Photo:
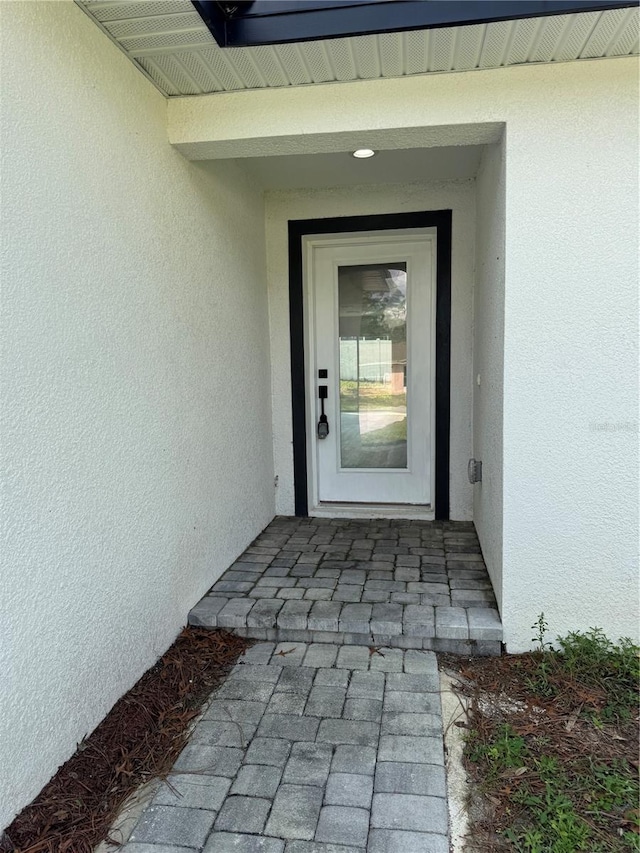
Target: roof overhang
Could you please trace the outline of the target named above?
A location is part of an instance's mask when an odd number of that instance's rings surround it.
[[[500,0],[494,3],[451,0],[418,0],[412,3],[403,1],[339,0],[329,6],[327,0],[257,0],[233,11],[227,2],[223,10],[239,27],[242,14],[245,26],[265,19],[284,43],[251,45],[244,47],[221,47],[190,0],[76,0],[78,5],[167,98],[238,91],[300,87],[324,83],[362,81],[542,64],[625,57],[640,52],[640,21],[637,0],[605,0],[586,2],[562,0],[516,0]],[[395,14],[388,31],[330,38],[318,37],[309,40],[285,41],[307,37],[301,32],[284,32],[289,15],[302,15],[301,23],[315,12],[362,14],[371,10]],[[422,28],[397,30],[415,24],[401,13],[404,8],[433,15],[429,22],[422,18]],[[494,18],[486,22],[464,23],[482,10]],[[520,16],[527,14],[535,16],[496,20],[497,15],[507,16],[515,7]],[[566,8],[590,10],[566,13]],[[373,27],[367,17],[359,23]]]
[[[638,0],[532,0],[404,0],[235,0],[191,0],[220,47],[244,47],[270,45],[377,34],[491,23],[557,15],[574,14],[638,6]]]

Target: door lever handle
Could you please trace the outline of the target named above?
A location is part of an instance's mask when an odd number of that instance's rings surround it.
[[[317,433],[318,439],[325,439],[329,433],[329,426],[328,419],[325,413],[324,406],[324,402],[328,395],[328,386],[322,385],[318,387],[319,397],[321,404],[321,413],[317,428]]]

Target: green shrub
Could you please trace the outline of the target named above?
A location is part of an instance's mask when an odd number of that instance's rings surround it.
[[[640,648],[627,638],[623,638],[618,645],[609,640],[599,628],[591,628],[587,633],[571,632],[564,638],[559,638],[558,661],[563,671],[580,683],[602,690],[606,693],[607,700],[602,713],[603,719],[608,720],[618,717],[627,720],[637,705],[640,676]]]

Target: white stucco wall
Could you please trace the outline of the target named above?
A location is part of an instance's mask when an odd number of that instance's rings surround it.
[[[529,647],[534,618],[543,610],[553,635],[597,625],[613,638],[626,635],[638,638],[639,462],[638,453],[638,200],[637,177],[639,123],[637,59],[594,62],[555,77],[553,86],[539,89],[506,125],[506,263],[505,280],[503,609],[508,647],[513,650]]]
[[[531,623],[544,610],[553,635],[598,624],[611,636],[638,635],[638,206],[637,183],[638,133],[638,59],[632,57],[339,84],[176,100],[169,104],[169,138],[190,156],[241,156],[347,150],[355,144],[385,148],[495,142],[506,125],[503,471],[503,575],[502,612],[507,646],[512,652],[531,646]]]
[[[503,465],[504,298],[505,294],[505,175],[504,146],[503,142],[484,147],[476,182],[476,249],[473,332],[473,456],[483,464],[483,480],[474,486],[473,517],[500,611],[502,607]]]
[[[471,519],[473,494],[465,469],[471,453],[472,366],[472,298],[475,226],[475,181],[469,180],[457,182],[363,186],[268,192],[265,197],[270,324],[271,329],[274,456],[274,467],[279,479],[276,500],[278,514],[294,514],[289,325],[288,274],[288,220],[446,209],[453,210],[452,239],[451,439],[450,497],[451,517],[460,520]]]
[[[235,165],[221,164],[207,171],[187,161],[166,143],[166,101],[73,3],[2,3],[2,461],[4,492],[0,594],[0,828],[25,806],[117,700],[172,642],[192,606],[227,565],[267,523],[274,513],[267,294],[265,278],[262,199]]]

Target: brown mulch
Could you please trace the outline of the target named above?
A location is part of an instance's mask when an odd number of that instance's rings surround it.
[[[456,689],[467,698],[468,722],[456,724],[475,731],[480,743],[491,743],[499,726],[508,724],[515,734],[525,738],[531,757],[553,756],[568,773],[583,772],[588,774],[591,760],[597,759],[598,764],[612,766],[621,761],[638,771],[638,718],[594,725],[592,715],[599,715],[606,704],[607,696],[603,690],[572,679],[564,672],[548,676],[555,692],[554,696],[542,697],[527,687],[527,678],[535,678],[540,659],[539,653],[532,653],[491,658],[465,658],[440,654],[440,666],[460,679]],[[544,782],[527,768],[518,768],[504,774],[498,787],[485,791],[483,769],[465,758],[465,768],[476,784],[470,807],[471,827],[469,850],[485,853],[501,853],[513,849],[500,833],[518,819],[512,797],[519,786],[526,784],[533,794],[544,794]],[[633,831],[633,822],[611,814],[610,832],[616,834],[621,830]]]
[[[189,727],[210,693],[237,658],[251,643],[228,632],[189,627],[184,629],[166,653],[113,708],[92,734],[80,744],[75,754],[59,770],[34,801],[21,812],[6,830],[3,849],[17,853],[90,853],[99,842],[107,838],[111,826],[123,804],[138,787],[152,778],[166,776],[188,739]]]

